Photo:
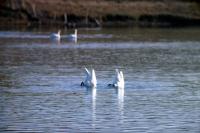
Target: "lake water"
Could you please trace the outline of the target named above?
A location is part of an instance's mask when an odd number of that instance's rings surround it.
[[[67,35],[74,32],[71,29],[62,31],[62,38],[60,42],[56,42],[49,39],[50,31],[55,31],[55,29],[13,30],[0,30],[0,132],[65,132],[107,132],[166,133],[200,133],[200,28],[173,29],[137,28],[108,28],[106,29],[79,29],[77,42],[71,41],[67,39]],[[96,90],[88,89],[80,86],[81,81],[85,79],[84,67],[95,69],[98,83]],[[108,83],[112,82],[116,67],[124,72],[125,82],[125,89],[122,91],[112,88],[107,87]]]

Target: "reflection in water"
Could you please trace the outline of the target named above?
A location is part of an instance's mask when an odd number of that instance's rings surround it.
[[[62,36],[63,40],[67,40],[68,42],[72,42],[76,44],[77,44],[78,38],[76,37],[74,38],[69,35],[64,35]]]
[[[119,89],[115,89],[117,90],[118,100],[118,107],[120,115],[120,119],[119,117],[121,126],[124,122],[124,89],[117,88]]]
[[[96,93],[97,89],[95,88],[93,88],[92,91],[92,128],[95,129],[96,127],[96,123],[95,125],[96,121]]]
[[[72,38],[67,38],[65,41],[65,38],[61,39],[54,38],[50,38],[51,44],[61,44],[61,42],[65,42],[67,39],[67,42],[77,44],[77,37],[76,39]]]
[[[67,41],[72,43],[77,44],[77,38],[71,38],[67,36],[63,36],[62,39],[58,38],[50,38],[51,43],[54,44],[61,44],[62,40],[63,42],[67,40]]]
[[[74,42],[76,45],[77,43],[77,38],[69,38],[69,41]]]
[[[59,46],[60,42],[60,39],[56,38],[50,38],[52,44],[58,44]]]
[[[88,92],[91,96],[92,106],[92,129],[95,130],[96,128],[96,95],[97,89],[95,88],[87,88],[87,94]]]

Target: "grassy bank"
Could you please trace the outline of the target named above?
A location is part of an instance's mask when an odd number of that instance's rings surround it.
[[[0,0],[0,16],[1,20],[0,25],[8,24],[13,25],[34,25],[32,24],[41,25],[52,25],[56,24],[63,25],[70,27],[81,27],[86,26],[90,27],[103,26],[161,26],[195,26],[200,25],[200,4],[194,0],[83,0],[30,0]]]

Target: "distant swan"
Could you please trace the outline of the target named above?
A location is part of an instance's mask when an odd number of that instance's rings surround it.
[[[69,35],[69,39],[77,40],[77,31],[78,33],[77,29],[75,29],[74,34]]]
[[[81,82],[81,86],[84,86],[92,88],[96,88],[97,87],[97,83],[96,76],[94,69],[93,68],[91,74],[86,67],[85,69],[86,77],[84,82]]]
[[[109,84],[109,86],[112,86],[118,88],[124,89],[124,79],[123,72],[118,70],[117,68],[116,70],[116,74],[112,84]]]
[[[54,40],[60,40],[61,36],[60,37],[60,32],[62,31],[58,30],[58,33],[52,33],[50,36],[51,39]]]

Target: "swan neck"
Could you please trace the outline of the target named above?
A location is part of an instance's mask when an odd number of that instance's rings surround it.
[[[77,29],[75,29],[75,33],[74,33],[76,37],[77,35]]]

